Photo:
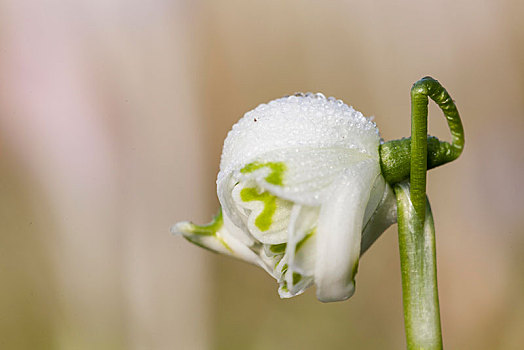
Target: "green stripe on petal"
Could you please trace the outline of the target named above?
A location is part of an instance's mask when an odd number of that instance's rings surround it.
[[[299,283],[302,279],[302,275],[296,272],[293,272],[292,277],[293,285],[295,285]]]
[[[268,183],[280,186],[283,186],[283,176],[286,169],[286,165],[282,162],[253,162],[248,164],[243,168],[239,171],[243,174],[248,174],[265,167],[268,167],[271,171],[265,179]]]
[[[280,286],[279,291],[281,293],[281,297],[290,297],[293,295],[284,295],[289,293],[289,288],[288,290],[287,282],[285,281],[283,281]]]
[[[287,244],[285,243],[280,243],[282,244],[270,245],[269,248],[270,252],[276,254],[281,254],[285,253],[286,248]]]
[[[214,249],[207,246],[202,242],[202,237],[209,236],[214,236],[219,243],[231,253],[233,253],[232,248],[228,245],[224,239],[219,233],[219,231],[222,227],[224,223],[222,212],[222,209],[220,208],[216,216],[214,216],[211,222],[205,225],[196,225],[192,223],[185,223],[184,236],[187,240],[196,245],[209,250],[214,251]]]
[[[219,232],[216,232],[215,237],[216,235],[217,240],[231,253],[233,254],[233,249],[226,243],[225,239],[221,236]]]
[[[200,247],[213,252],[218,252],[217,250],[205,245],[201,240],[199,236],[197,234],[196,238],[195,236],[183,236],[185,239],[194,244]],[[232,254],[234,253],[233,249],[225,242],[224,238],[220,236],[218,232],[214,235],[218,242]]]
[[[358,271],[359,263],[359,259],[357,259],[354,264],[352,270],[351,277],[351,281],[348,282],[350,282],[354,281],[356,275]]]
[[[306,233],[306,235],[297,243],[295,248],[295,252],[298,252],[302,246],[306,243],[307,240],[315,234],[316,230],[316,228],[314,228],[312,229]]]
[[[186,230],[191,234],[196,235],[210,236],[215,235],[218,231],[223,225],[223,221],[222,210],[221,207],[216,216],[214,216],[211,222],[207,224],[202,226],[193,224],[194,223],[189,223],[190,227]]]
[[[273,216],[276,210],[276,201],[277,197],[273,195],[268,192],[264,192],[260,193],[256,188],[243,188],[240,192],[240,196],[241,200],[245,202],[254,201],[260,201],[264,204],[264,208],[254,221],[256,227],[262,231],[268,231],[272,223]]]
[[[199,247],[212,252],[214,253],[218,253],[218,251],[206,245],[200,241],[200,239],[190,236],[183,236],[186,240]]]

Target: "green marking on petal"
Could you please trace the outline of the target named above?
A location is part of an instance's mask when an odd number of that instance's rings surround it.
[[[272,219],[274,214],[276,210],[276,201],[277,197],[273,195],[268,192],[259,193],[256,188],[243,188],[240,192],[240,196],[241,200],[245,202],[254,201],[260,201],[264,203],[264,208],[255,220],[255,225],[262,231],[267,231],[270,227],[272,223]]]
[[[301,280],[302,279],[302,275],[296,272],[293,272],[292,277],[293,285],[294,285],[298,284]]]
[[[284,274],[288,269],[288,264],[284,264],[282,267],[281,273]]]
[[[351,278],[353,281],[358,271],[359,261],[358,259],[357,259],[354,264],[352,270],[352,276]]]
[[[298,252],[308,239],[314,235],[316,231],[316,227],[306,233],[306,234],[296,245],[295,252]]]
[[[215,235],[217,239],[229,252],[233,253],[233,251],[230,246],[226,243],[222,236],[221,236],[217,231]]]
[[[188,241],[197,246],[204,249],[214,253],[218,253],[215,250],[205,245],[198,240],[198,238],[193,237],[184,235],[183,237]]]
[[[281,254],[285,252],[287,244],[285,243],[280,243],[282,244],[271,245],[270,244],[269,249],[272,253],[277,254]]]
[[[211,251],[216,252],[215,250],[207,246],[202,242],[203,236],[214,236],[220,244],[221,244],[229,251],[233,253],[232,248],[225,242],[224,238],[220,235],[218,231],[222,228],[223,224],[223,219],[222,211],[221,207],[216,216],[212,220],[211,222],[205,225],[196,225],[190,222],[186,230],[183,235],[185,239],[198,246]]]
[[[243,174],[251,173],[257,170],[265,167],[269,167],[271,171],[269,175],[265,179],[268,183],[280,186],[283,186],[283,177],[285,170],[286,172],[286,167],[285,163],[281,162],[254,162],[248,164],[243,168],[239,171]]]
[[[189,230],[191,234],[196,235],[202,235],[207,236],[216,235],[217,231],[222,227],[223,223],[222,209],[220,208],[218,213],[217,214],[212,220],[210,223],[201,226],[190,223],[191,226]]]

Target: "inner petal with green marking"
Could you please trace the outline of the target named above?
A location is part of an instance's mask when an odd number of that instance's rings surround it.
[[[233,190],[233,198],[248,229],[253,236],[262,243],[274,245],[285,243],[287,242],[287,227],[289,223],[290,213],[293,206],[292,202],[284,200],[261,188],[253,181],[246,181],[246,183],[238,183]]]
[[[264,207],[261,213],[256,217],[255,221],[255,225],[262,231],[266,231],[270,228],[272,221],[273,216],[276,210],[276,203],[277,197],[267,192],[260,192],[255,188],[243,188],[240,193],[241,200],[245,202],[256,201],[260,201],[264,203]]]

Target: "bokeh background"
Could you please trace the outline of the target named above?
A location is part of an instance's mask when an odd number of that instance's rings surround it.
[[[233,122],[260,103],[298,91],[319,91],[340,98],[376,121],[385,140],[409,136],[410,86],[426,74],[439,79],[457,102],[466,131],[466,148],[460,160],[430,172],[428,189],[436,220],[440,295],[444,341],[448,349],[521,349],[524,342],[524,151],[524,2],[520,1],[284,1],[50,0],[32,1],[0,0],[0,349],[400,349],[405,347],[396,225],[389,229],[360,262],[357,292],[349,301],[332,304],[317,303],[313,289],[292,300],[279,300],[274,280],[257,268],[198,249],[168,232],[171,224],[185,219],[206,223],[218,208],[214,185],[223,141]],[[449,140],[446,123],[434,105],[430,109],[430,133]]]

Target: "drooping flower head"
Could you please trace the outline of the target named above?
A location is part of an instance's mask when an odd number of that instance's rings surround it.
[[[260,105],[246,114],[235,124],[225,140],[217,182],[217,191],[222,210],[211,224],[201,227],[188,222],[179,223],[172,227],[173,232],[182,234],[192,242],[217,252],[232,255],[262,267],[279,282],[279,295],[284,298],[301,294],[311,283],[316,285],[318,299],[325,302],[345,300],[354,293],[356,275],[360,256],[396,218],[395,199],[391,189],[382,176],[379,159],[380,138],[377,127],[372,121],[339,100],[325,97],[321,94],[295,94]]]

